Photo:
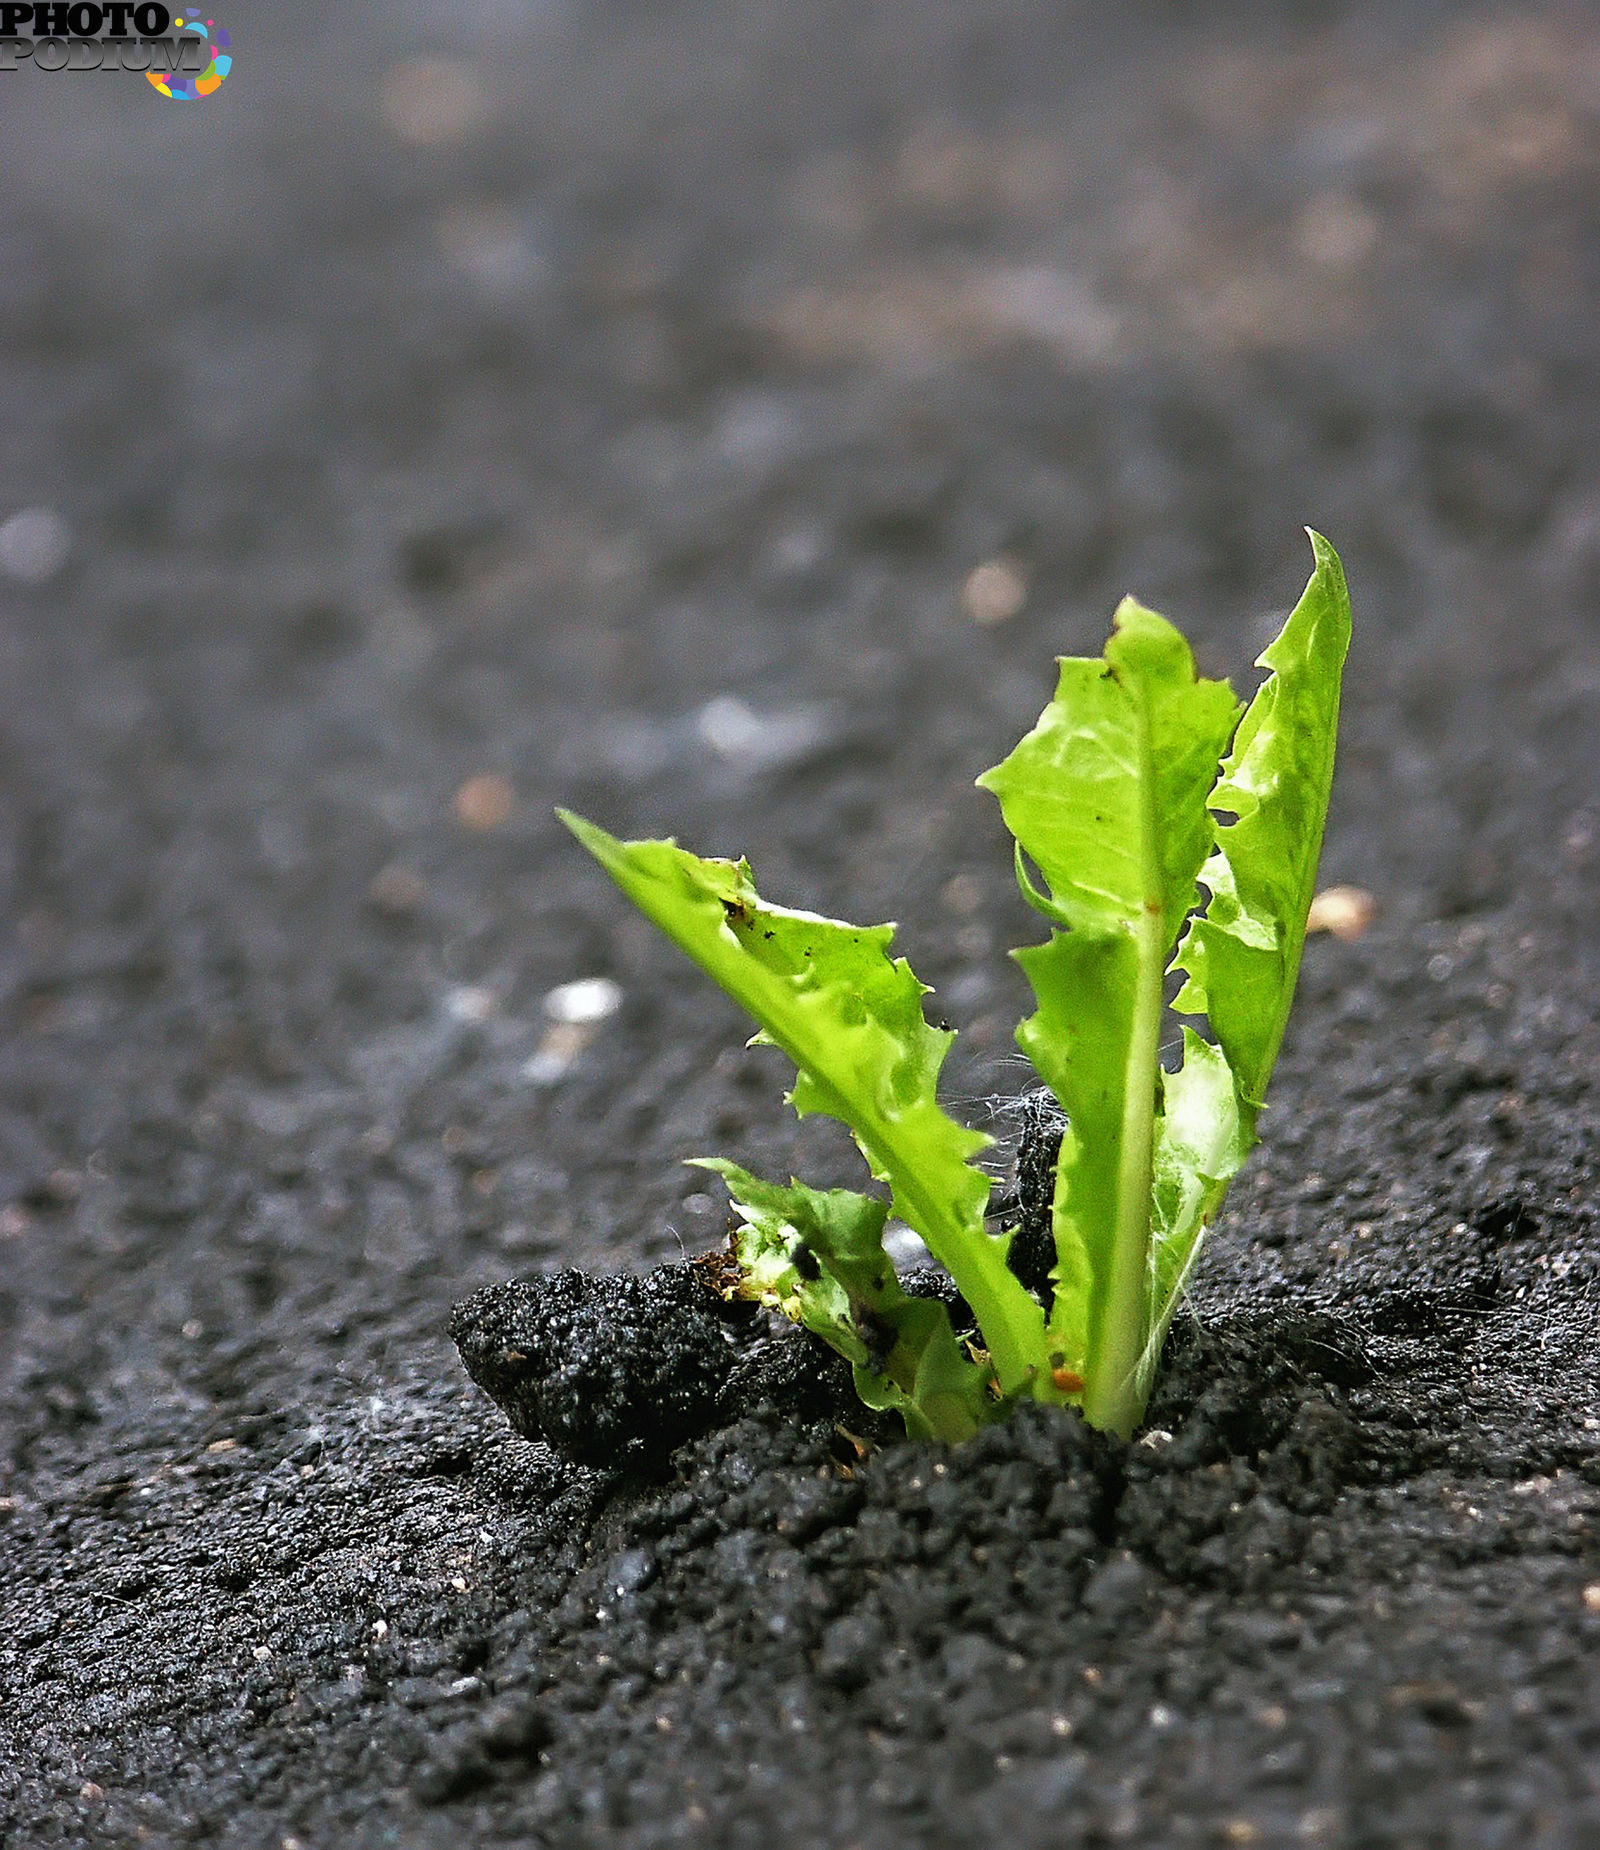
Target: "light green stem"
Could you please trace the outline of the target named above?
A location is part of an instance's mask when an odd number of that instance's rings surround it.
[[[1085,1385],[1083,1412],[1090,1425],[1128,1437],[1144,1411],[1139,1366],[1146,1345],[1150,1290],[1151,1184],[1155,1096],[1159,1059],[1164,951],[1162,909],[1158,899],[1148,902],[1138,928],[1138,986],[1132,1014],[1117,1192],[1117,1222],[1097,1343]]]
[[[872,1154],[895,1176],[895,1194],[908,1221],[923,1238],[933,1256],[949,1272],[974,1313],[1003,1393],[1016,1394],[1040,1373],[1044,1349],[1042,1312],[1005,1266],[1001,1248],[984,1233],[981,1222],[975,1230],[964,1228],[944,1203],[936,1200],[917,1180],[914,1160],[881,1131],[872,1143]]]

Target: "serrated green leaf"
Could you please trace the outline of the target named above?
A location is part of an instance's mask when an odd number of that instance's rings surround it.
[[[1197,679],[1190,647],[1173,624],[1129,597],[1117,609],[1103,658],[1061,658],[1056,694],[1034,727],[1003,762],[976,780],[999,799],[1007,827],[1048,883],[1050,907],[1058,922],[1076,931],[1127,932],[1142,924],[1151,901],[1159,907],[1162,940],[1169,946],[1197,898],[1196,877],[1213,843],[1214,827],[1204,800],[1240,710],[1226,681]]]
[[[936,1104],[936,1081],[952,1036],[927,1024],[920,999],[926,992],[903,959],[891,958],[892,925],[863,928],[766,903],[757,893],[747,863],[701,859],[667,841],[622,842],[564,810],[560,817],[635,904],[754,1017],[766,1039],[783,1050],[799,1070],[793,1098],[800,1112],[822,1112],[848,1125],[874,1174],[889,1184],[895,1211],[920,1234],[937,1260],[951,1273],[977,1318],[1003,1390],[1012,1395],[1037,1379],[1044,1345],[1042,1311],[1005,1266],[1005,1243],[983,1230],[989,1182],[970,1162],[989,1139],[954,1122]]]
[[[763,1181],[729,1161],[693,1158],[693,1164],[723,1177],[742,1223],[735,1249],[749,1293],[816,1333],[852,1362],[857,1390],[870,1406],[901,1413],[912,1436],[960,1441],[998,1410],[987,1390],[988,1377],[955,1339],[945,1305],[937,1300],[912,1298],[904,1291],[881,1244],[887,1204],[847,1190],[816,1191],[796,1182],[783,1186]]]
[[[1103,660],[1063,659],[1056,695],[1036,726],[1005,761],[977,781],[999,798],[1007,827],[1048,884],[1047,909],[1060,926],[1046,945],[1016,952],[1040,1006],[1018,1031],[1018,1041],[1067,1114],[1054,1200],[1057,1289],[1050,1327],[1051,1346],[1084,1381],[1084,1412],[1095,1423],[1126,1431],[1137,1415],[1135,1378],[1147,1336],[1151,1183],[1164,965],[1189,907],[1215,830],[1206,800],[1239,710],[1226,683],[1197,679],[1189,645],[1168,621],[1128,598],[1119,608]]]
[[[1213,1047],[1186,1029],[1183,1067],[1165,1078],[1153,1197],[1154,1277],[1153,1316],[1143,1373],[1147,1382],[1207,1228],[1255,1141],[1256,1121],[1286,1025],[1300,964],[1331,788],[1342,670],[1352,628],[1347,589],[1338,557],[1322,536],[1312,533],[1315,572],[1283,629],[1258,662],[1270,672],[1244,716],[1209,801],[1213,812],[1228,818],[1218,830],[1217,848],[1199,875],[1209,895],[1204,911],[1192,918],[1172,967],[1187,977],[1173,1007],[1182,1013],[1206,1012],[1218,1044]]]
[[[1210,799],[1210,808],[1222,818],[1215,852],[1200,872],[1210,897],[1187,931],[1173,966],[1188,978],[1173,1006],[1181,1013],[1204,1013],[1234,1072],[1246,1111],[1259,1109],[1283,1036],[1300,966],[1332,782],[1342,670],[1351,634],[1350,604],[1342,566],[1328,541],[1311,532],[1315,571],[1280,634],[1258,660],[1270,673],[1249,706]]]

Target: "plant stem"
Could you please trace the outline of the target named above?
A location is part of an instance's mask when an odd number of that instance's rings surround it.
[[[923,1238],[934,1258],[946,1268],[971,1307],[1001,1386],[1006,1393],[1019,1392],[1032,1378],[1046,1376],[1042,1311],[1004,1265],[998,1246],[989,1241],[979,1222],[976,1242],[945,1205],[919,1184],[913,1160],[898,1149],[893,1138],[880,1133],[873,1141],[873,1152],[894,1175],[894,1189],[907,1220]]]
[[[1143,1412],[1138,1369],[1145,1345],[1149,1294],[1149,1258],[1154,1111],[1162,1006],[1163,921],[1159,901],[1147,908],[1137,930],[1139,981],[1132,1017],[1117,1195],[1117,1218],[1102,1325],[1083,1404],[1085,1418],[1094,1426],[1128,1438]]]

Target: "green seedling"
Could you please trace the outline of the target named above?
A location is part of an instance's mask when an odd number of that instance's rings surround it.
[[[1130,598],[1120,605],[1102,658],[1062,658],[1056,695],[1009,757],[977,781],[999,800],[1024,897],[1050,924],[1048,941],[1015,952],[1037,1001],[1016,1039],[1066,1115],[1053,1193],[1054,1289],[1049,1312],[1007,1266],[1008,1235],[986,1230],[991,1181],[973,1163],[989,1139],[943,1112],[935,1088],[953,1034],[926,1021],[923,986],[890,949],[894,926],[858,927],[763,901],[745,861],[703,860],[667,841],[622,842],[566,811],[561,817],[634,903],[755,1018],[756,1042],[778,1046],[798,1070],[789,1099],[800,1116],[821,1112],[846,1124],[887,1197],[764,1182],[724,1159],[698,1159],[726,1182],[738,1218],[732,1244],[740,1293],[786,1313],[847,1357],[865,1402],[900,1413],[910,1434],[958,1442],[1026,1398],[1078,1404],[1091,1425],[1128,1436],[1143,1417],[1164,1338],[1225,1191],[1250,1150],[1297,980],[1332,779],[1342,667],[1351,629],[1346,581],[1333,547],[1312,533],[1315,571],[1283,630],[1258,661],[1268,674],[1246,710],[1225,682],[1198,678],[1189,646],[1173,624]],[[905,1292],[881,1242],[891,1212],[917,1232],[971,1307],[979,1335],[960,1340],[942,1301]],[[1160,1060],[1165,978],[1182,978],[1172,1009],[1208,1025],[1183,1028],[1181,1064],[1167,1071]]]

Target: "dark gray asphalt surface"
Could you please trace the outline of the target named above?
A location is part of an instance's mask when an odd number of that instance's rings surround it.
[[[1600,642],[1600,33],[1583,7],[592,5],[480,3],[228,16],[238,63],[216,97],[172,106],[134,77],[0,75],[0,1009],[0,1838],[9,1844],[796,1841],[1580,1846],[1596,1839],[1595,1128]],[[1209,670],[1241,677],[1308,571],[1308,520],[1341,548],[1359,618],[1325,875],[1375,894],[1366,937],[1314,945],[1263,1151],[1216,1235],[1156,1449],[1109,1462],[1063,1431],[998,1438],[938,1509],[905,1452],[843,1479],[827,1436],[745,1425],[685,1456],[680,1485],[641,1496],[517,1446],[457,1367],[447,1309],[471,1288],[540,1265],[643,1266],[716,1241],[722,1210],[679,1158],[716,1148],[757,1169],[850,1177],[849,1150],[784,1115],[775,1061],[584,864],[550,806],[750,857],[776,897],[863,919],[888,917],[962,1036],[951,1091],[973,1114],[1026,1083],[1007,1047],[1025,993],[1003,950],[1030,935],[992,805],[970,788],[1043,703],[1052,653],[1094,649],[1128,588],[1184,623]],[[593,976],[618,985],[615,1013],[564,1023],[550,992]],[[1026,591],[1008,621],[970,614],[997,581]],[[612,1572],[636,1583],[614,1650]]]

